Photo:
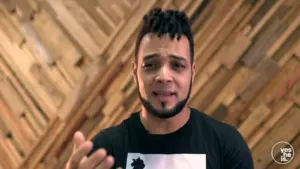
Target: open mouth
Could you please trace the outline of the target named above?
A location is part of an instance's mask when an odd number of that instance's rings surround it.
[[[154,93],[153,91],[153,96],[161,102],[168,102],[174,100],[174,99],[176,95],[176,93],[174,92],[170,92],[158,91],[160,92],[156,91]]]

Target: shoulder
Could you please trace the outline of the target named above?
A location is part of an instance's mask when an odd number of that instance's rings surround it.
[[[193,116],[195,117],[199,125],[203,125],[201,126],[206,129],[206,131],[208,130],[216,135],[223,141],[224,141],[229,138],[228,137],[229,135],[236,136],[241,136],[241,135],[237,129],[233,126],[227,123],[222,122],[217,120],[206,114],[195,109],[192,109]]]
[[[235,126],[217,120],[204,113],[198,111],[195,116],[198,116],[197,120],[198,119],[206,129],[206,131],[210,131],[210,133],[213,133],[218,139],[222,148],[224,164],[225,168],[240,169],[253,169],[253,161],[252,157],[251,152],[245,140],[242,135]],[[194,110],[195,113],[198,110]]]
[[[108,152],[113,149],[113,147],[117,146],[125,139],[128,134],[128,127],[131,122],[132,124],[132,119],[134,115],[133,113],[129,118],[124,120],[121,124],[103,129],[96,134],[91,140],[93,144],[93,148],[91,152],[91,153],[101,148],[105,148]]]
[[[99,144],[105,142],[110,142],[117,138],[117,137],[121,137],[124,132],[125,132],[124,128],[124,124],[119,124],[121,125],[113,126],[109,127],[102,130],[97,133],[91,140],[94,144]]]
[[[90,140],[93,144],[93,147],[89,154],[89,155],[101,148],[104,148],[110,154],[111,154],[112,146],[113,143],[116,142],[115,140],[122,137],[122,133],[124,132],[122,124],[121,125],[110,127],[104,129],[100,131]]]

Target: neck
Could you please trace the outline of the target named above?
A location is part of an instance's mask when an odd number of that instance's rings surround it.
[[[141,115],[141,119],[142,123],[146,129],[149,133],[154,134],[166,134],[171,133],[179,129],[185,125],[189,119],[190,115],[190,108],[186,106],[180,113],[173,117],[168,119],[161,119],[153,116],[149,113],[143,108],[142,107]]]

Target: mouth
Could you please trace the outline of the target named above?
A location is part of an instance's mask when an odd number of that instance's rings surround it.
[[[171,96],[177,94],[175,92],[163,91],[155,91],[152,93],[156,96]]]
[[[152,92],[154,97],[161,101],[167,102],[165,101],[170,101],[175,98],[176,94],[175,92],[167,91],[156,91]]]

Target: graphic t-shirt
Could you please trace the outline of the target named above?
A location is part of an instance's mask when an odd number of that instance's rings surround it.
[[[192,108],[191,109],[190,118],[184,126],[173,133],[162,135],[150,134],[144,127],[140,120],[139,112],[135,112],[127,119],[123,121],[120,125],[108,128],[98,133],[92,140],[94,146],[91,153],[100,148],[105,148],[115,159],[115,164],[114,168],[121,167],[124,169],[253,169],[253,160],[249,149],[245,141],[236,128],[228,124],[217,121],[204,113]]]

